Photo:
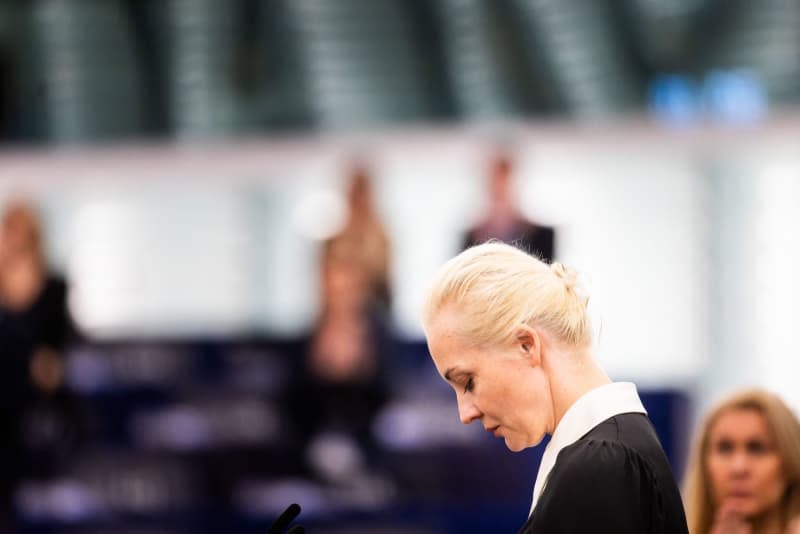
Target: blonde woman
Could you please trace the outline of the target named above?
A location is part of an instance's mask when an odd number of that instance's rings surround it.
[[[687,528],[680,496],[667,459],[632,383],[613,383],[593,358],[590,322],[586,310],[588,299],[571,270],[558,263],[549,265],[511,246],[492,242],[465,250],[442,267],[429,291],[422,318],[430,352],[439,374],[455,389],[459,415],[465,425],[477,421],[515,452],[538,444],[546,434],[551,435],[536,478],[529,517],[520,533],[685,533]]]
[[[686,482],[686,504],[691,534],[775,534],[800,533],[800,421],[776,395],[763,390],[752,389],[737,393],[714,408],[703,424],[695,442]]]

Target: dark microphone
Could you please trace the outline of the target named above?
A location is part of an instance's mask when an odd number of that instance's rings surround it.
[[[268,530],[268,534],[278,534],[294,520],[301,512],[301,508],[297,503],[292,503],[287,508],[273,523]],[[300,534],[304,532],[304,528],[298,527],[302,530],[297,531],[297,526],[293,528],[289,531],[295,534]]]

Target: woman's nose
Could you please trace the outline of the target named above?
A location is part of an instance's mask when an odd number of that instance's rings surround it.
[[[458,399],[458,404],[459,416],[462,423],[469,424],[480,417],[481,413],[472,401],[465,399],[462,397]]]
[[[743,452],[736,452],[732,457],[730,466],[731,470],[735,475],[740,476],[747,473],[749,470],[749,459],[747,453]]]

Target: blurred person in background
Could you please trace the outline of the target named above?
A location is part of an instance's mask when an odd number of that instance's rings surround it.
[[[369,382],[377,373],[377,363],[370,337],[371,302],[370,275],[365,265],[359,261],[355,244],[334,239],[324,243],[321,264],[322,308],[311,342],[308,365],[310,374],[325,382]]]
[[[351,168],[347,192],[347,218],[343,227],[331,240],[338,249],[346,249],[364,268],[368,293],[367,297],[371,304],[381,305],[388,309],[391,300],[390,279],[391,248],[388,236],[375,205],[371,175],[368,168],[364,164],[358,163]]]
[[[685,493],[687,513],[691,534],[800,534],[800,421],[779,397],[765,390],[751,389],[739,392],[722,402],[712,410],[702,425],[696,438],[687,474]]]
[[[488,206],[486,214],[480,222],[469,230],[464,238],[462,249],[483,243],[491,239],[496,239],[513,245],[535,255],[547,263],[552,263],[555,253],[555,229],[529,221],[519,211],[517,200],[518,196],[514,189],[514,165],[510,155],[505,152],[497,152],[491,160],[487,183]]]
[[[348,194],[350,215],[342,231],[322,244],[320,263],[320,312],[305,349],[300,378],[292,395],[305,453],[305,462],[314,475],[327,481],[340,482],[344,479],[356,477],[368,469],[376,450],[371,428],[374,417],[386,400],[385,363],[391,356],[393,340],[387,317],[390,296],[388,271],[389,241],[372,203],[370,182],[365,170],[359,166],[353,173]],[[338,465],[332,465],[328,458],[338,457]],[[327,452],[335,450],[348,452],[344,455]]]
[[[538,445],[547,433],[550,437],[535,481],[530,516],[520,532],[583,533],[587,532],[642,533],[687,533],[687,528],[681,498],[665,454],[633,384],[612,382],[593,357],[591,328],[587,308],[588,299],[574,272],[559,263],[547,264],[507,243],[491,242],[468,249],[446,263],[438,273],[426,300],[422,321],[432,359],[440,375],[455,389],[459,418],[466,425],[478,420],[490,433],[503,438],[507,447],[514,452]]]
[[[71,396],[64,386],[63,351],[73,330],[67,307],[67,285],[63,279],[49,272],[44,257],[40,222],[33,206],[19,199],[6,205],[0,224],[0,367],[0,396],[0,420],[6,449],[2,455],[3,469],[2,482],[4,503],[8,512],[15,484],[24,476],[50,476],[59,457],[67,451],[76,437],[75,412]]]

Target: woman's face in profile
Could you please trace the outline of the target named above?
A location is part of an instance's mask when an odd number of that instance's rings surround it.
[[[552,403],[548,395],[549,388],[541,366],[531,364],[523,343],[509,342],[506,346],[491,348],[477,347],[473,344],[467,343],[457,331],[459,314],[451,311],[442,311],[427,328],[428,346],[439,374],[455,389],[460,420],[467,425],[478,419],[485,429],[497,437],[502,437],[507,447],[514,452],[539,444],[545,433],[552,433]]]
[[[756,517],[779,505],[787,487],[787,482],[784,475],[782,459],[778,451],[771,431],[764,416],[756,409],[731,409],[719,415],[710,429],[705,461],[713,499],[716,507],[726,506],[748,518]]]

